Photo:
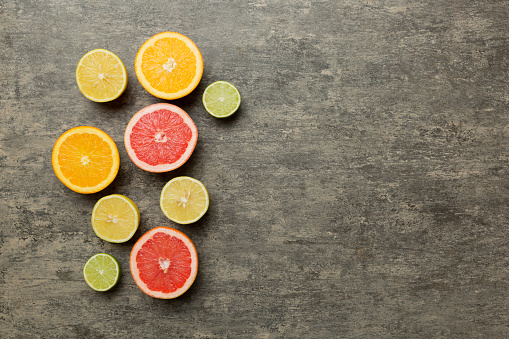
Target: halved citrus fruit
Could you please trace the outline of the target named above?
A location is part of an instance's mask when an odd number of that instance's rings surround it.
[[[177,106],[165,103],[154,104],[144,108],[135,114],[126,128],[124,141],[127,152],[132,161],[139,167],[144,170],[152,172],[165,172],[173,170],[184,164],[188,159],[194,150],[198,136],[197,128],[193,121],[186,112]]]
[[[142,291],[148,295],[156,298],[167,299],[175,298],[181,295],[188,290],[193,283],[196,277],[198,269],[198,256],[194,245],[190,239],[180,231],[166,227],[157,227],[144,234],[134,245],[130,255],[130,265],[131,273],[135,282]]]
[[[56,142],[52,154],[52,165],[56,175],[62,183],[72,190],[81,193],[88,194],[97,192],[108,186],[115,178],[119,169],[119,155],[117,147],[114,141],[104,132],[97,128],[89,126],[79,126],[71,129],[62,134]]]
[[[163,212],[169,219],[177,223],[184,224],[189,224],[198,221],[207,211],[209,204],[209,196],[206,187],[199,181],[190,177],[176,177],[168,182],[163,188],[160,199],[160,205]]]
[[[241,100],[240,94],[236,87],[230,83],[225,81],[217,81],[208,86],[205,90],[202,99],[203,104],[208,113],[217,118],[224,118],[230,116],[238,110]]]
[[[93,229],[98,237],[106,241],[114,243],[120,243],[128,241],[134,234],[138,228],[140,217],[139,211],[135,203],[130,199],[125,196],[117,194],[102,197],[95,205],[92,214],[91,221]]]
[[[80,60],[76,69],[76,80],[79,89],[86,98],[96,102],[106,102],[111,101],[117,98],[123,93],[127,86],[127,73],[124,64],[118,56],[108,50],[102,49],[95,49],[85,54]]]
[[[141,84],[148,92],[157,97],[169,100],[181,98],[194,90],[200,81],[203,73],[203,61],[202,56],[199,50],[192,40],[182,34],[173,32],[163,32],[153,36],[142,45],[137,54],[135,60],[135,72]]]
[[[119,279],[120,273],[120,266],[116,258],[111,255],[104,253],[98,253],[90,258],[85,265],[83,271],[85,281],[94,290],[103,292],[108,290],[115,286]]]

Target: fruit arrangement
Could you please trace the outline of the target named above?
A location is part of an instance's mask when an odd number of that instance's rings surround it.
[[[144,108],[137,112],[128,123],[124,135],[124,144],[131,161],[142,170],[156,173],[169,172],[183,165],[193,153],[198,139],[197,128],[190,116],[180,107],[167,103],[157,103]],[[193,242],[182,232],[169,227],[155,227],[141,236],[132,248],[130,256],[130,271],[135,282],[144,293],[155,298],[170,299],[182,295],[194,282],[198,269],[198,256]],[[161,99],[170,100],[180,98],[192,92],[200,82],[203,72],[203,59],[198,47],[186,36],[173,32],[162,32],[148,39],[139,49],[135,59],[135,72],[140,83],[149,93]],[[113,139],[100,129],[89,126],[79,126],[66,131],[57,140],[52,151],[52,165],[58,179],[66,186],[77,193],[88,194],[99,192],[108,186],[115,178],[119,170],[120,159],[117,147]],[[127,87],[127,71],[121,59],[112,52],[102,49],[96,49],[87,53],[79,60],[76,70],[76,79],[79,90],[87,99],[97,102],[107,102],[119,98]],[[139,228],[140,213],[135,203],[127,197],[119,194],[111,194],[98,200],[92,211],[91,222],[93,230],[100,239],[113,243],[123,243],[131,239]],[[167,218],[178,224],[190,224],[199,220],[206,212],[209,206],[209,196],[206,187],[199,180],[189,177],[174,177],[162,189],[159,203],[162,211]],[[118,282],[121,272],[120,265],[114,257],[105,253],[98,253],[91,257],[84,266],[83,273],[86,283],[94,290],[103,292],[111,289]],[[202,96],[202,100],[205,110],[214,117],[223,118],[230,116],[238,110],[241,100],[239,91],[231,84],[225,81],[216,81],[207,87]]]

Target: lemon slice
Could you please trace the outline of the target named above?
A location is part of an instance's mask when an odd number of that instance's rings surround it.
[[[83,272],[86,283],[94,290],[102,292],[111,289],[118,282],[120,274],[120,267],[118,261],[111,255],[104,253],[100,253],[91,257],[84,266]]]
[[[135,203],[124,195],[114,194],[101,198],[94,207],[91,220],[94,231],[98,237],[106,241],[114,243],[120,243],[128,241],[135,233],[138,228],[140,217],[139,211]]]
[[[85,54],[80,60],[76,69],[76,79],[79,89],[86,98],[96,102],[106,102],[111,101],[117,98],[123,93],[127,86],[127,74],[126,69],[120,58],[110,51],[103,49],[95,49]]]
[[[198,221],[206,212],[209,205],[209,199],[208,192],[204,185],[199,181],[190,177],[176,177],[168,182],[163,188],[160,199],[160,205],[163,212],[170,220],[180,224],[188,224]]]
[[[217,118],[224,118],[230,116],[237,111],[240,105],[241,99],[239,91],[231,83],[224,81],[217,81],[208,86],[205,90],[202,98],[203,104],[208,113]]]

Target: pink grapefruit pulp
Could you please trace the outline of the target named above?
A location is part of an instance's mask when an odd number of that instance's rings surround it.
[[[148,295],[156,298],[167,299],[175,298],[187,291],[194,281],[197,274],[198,266],[198,259],[195,247],[191,240],[184,234],[177,230],[166,227],[157,227],[144,234],[136,243],[133,247],[130,257],[130,265],[131,273],[135,282],[142,291]]]
[[[142,169],[151,172],[167,172],[176,169],[186,162],[194,150],[197,140],[198,134],[196,126],[188,114],[183,110],[175,105],[164,103],[159,103],[148,106],[142,109],[133,116],[128,125],[125,132],[124,142],[128,155],[135,164]]]

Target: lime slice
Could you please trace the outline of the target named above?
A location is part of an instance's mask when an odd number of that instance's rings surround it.
[[[99,253],[91,257],[84,266],[83,272],[86,283],[93,289],[97,291],[106,291],[112,288],[118,282],[120,273],[120,267],[118,261],[111,255],[103,253]]]
[[[240,105],[241,99],[239,91],[230,83],[225,81],[217,81],[208,86],[205,90],[202,98],[204,106],[208,113],[215,117],[220,118],[228,117],[229,116],[236,112]]]
[[[94,231],[98,237],[106,241],[114,243],[120,243],[128,241],[134,234],[138,228],[140,217],[139,211],[135,203],[124,195],[114,194],[101,198],[94,207],[91,220]]]
[[[198,221],[206,212],[209,205],[209,198],[207,190],[201,182],[191,177],[176,177],[168,182],[163,188],[160,199],[160,205],[163,212],[170,220],[180,224],[188,224]]]

